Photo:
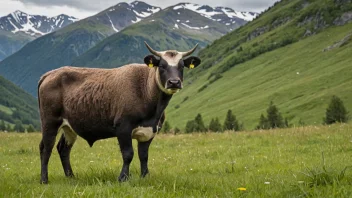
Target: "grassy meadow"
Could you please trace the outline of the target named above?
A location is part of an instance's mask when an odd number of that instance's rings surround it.
[[[139,178],[140,171],[137,151],[131,166],[131,179],[123,184],[116,181],[122,165],[122,161],[116,139],[99,140],[91,149],[83,139],[78,138],[70,156],[76,178],[65,178],[59,158],[55,147],[49,165],[49,185],[39,185],[40,163],[38,145],[41,137],[40,133],[25,134],[7,133],[0,133],[0,197],[305,197],[352,197],[352,170],[348,168],[352,163],[352,125],[348,124],[327,126],[315,126],[277,130],[246,132],[237,132],[172,135],[157,135],[151,146],[149,163],[150,175],[144,179]],[[237,190],[245,187],[245,191]]]

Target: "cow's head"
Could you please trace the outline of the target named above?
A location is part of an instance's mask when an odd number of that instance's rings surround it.
[[[175,50],[171,50],[163,51],[159,52],[154,50],[145,42],[147,48],[152,54],[145,57],[144,62],[150,67],[156,67],[156,78],[159,88],[164,92],[171,95],[179,91],[183,86],[183,71],[184,67],[190,68],[192,69],[198,66],[202,62],[199,58],[194,56],[186,57],[193,53],[197,49],[198,44],[192,49],[186,52],[179,52]]]

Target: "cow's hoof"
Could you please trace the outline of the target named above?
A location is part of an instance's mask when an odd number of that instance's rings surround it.
[[[73,173],[69,173],[64,175],[69,178],[74,178],[75,177]]]
[[[147,176],[148,174],[149,176],[149,171],[145,171],[147,172],[143,172],[141,175],[141,178],[143,178]]]
[[[123,174],[124,175],[120,175],[118,178],[118,181],[121,182],[126,182],[129,178],[127,175]]]
[[[48,180],[42,180],[41,179],[40,184],[48,184]]]

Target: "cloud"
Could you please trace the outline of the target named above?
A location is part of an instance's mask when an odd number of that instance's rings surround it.
[[[124,0],[119,1],[113,0],[103,0],[105,1],[99,0],[10,0],[13,1],[18,1],[26,5],[32,5],[44,7],[59,6],[65,6],[75,8],[80,10],[93,11],[99,11],[103,10],[120,2],[123,2]],[[277,0],[216,0],[218,1],[210,0],[188,0],[187,2],[195,3],[204,5],[217,6],[225,6],[233,8],[234,10],[247,11],[261,11],[273,4]],[[185,2],[182,0],[178,1],[172,0],[162,0],[164,1],[156,0],[143,0],[151,5],[158,6],[164,8],[175,4],[179,2]]]
[[[263,11],[270,6],[274,4],[277,0],[255,0],[239,1],[227,0],[223,3],[227,6],[232,8],[236,10],[243,11],[255,11],[259,12]]]
[[[36,14],[50,16],[55,16],[61,14],[65,14],[76,17],[82,19],[93,15],[97,13],[121,2],[125,2],[127,1],[130,3],[134,0],[1,0],[0,12],[0,16],[4,16],[16,10],[20,10],[30,14]],[[156,0],[142,0],[151,5],[158,6],[164,8],[174,5],[180,2],[188,2],[195,3],[203,5],[218,6],[230,7],[237,11],[251,11],[260,12],[264,10],[268,7],[272,5],[277,0],[216,0],[218,1],[210,0],[162,0],[164,1]]]
[[[84,10],[72,7],[70,7],[66,5],[57,6],[53,5],[42,6],[31,3],[27,3],[25,4],[19,1],[15,0],[1,0],[0,13],[0,17],[3,16],[7,15],[12,12],[16,10],[20,10],[29,14],[41,15],[50,16],[50,17],[59,15],[60,14],[65,14],[76,17],[81,19],[93,15],[98,12]]]
[[[90,11],[102,10],[114,5],[117,4],[116,0],[106,0],[102,1],[96,0],[11,0],[13,1],[17,1],[22,3],[26,5],[37,6],[46,7],[61,6],[65,6],[74,8],[79,9]]]

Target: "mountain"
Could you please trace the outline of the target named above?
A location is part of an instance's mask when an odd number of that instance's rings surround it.
[[[111,68],[134,62],[142,62],[144,55],[148,53],[144,45],[144,41],[148,41],[155,49],[170,49],[187,50],[194,46],[198,42],[202,48],[216,39],[226,34],[233,29],[235,29],[255,18],[258,14],[250,12],[236,12],[229,8],[219,7],[211,7],[206,5],[202,5],[187,3],[181,3],[167,8],[139,23],[129,27],[117,34],[113,35],[99,43],[99,44],[85,53],[73,60],[72,65],[81,66]]]
[[[352,108],[352,68],[352,30],[352,1],[314,0],[282,0],[251,22],[217,40],[198,53],[203,62],[197,69],[189,70],[185,75],[185,88],[173,97],[167,109],[167,119],[172,127],[184,128],[188,121],[195,118],[198,113],[202,114],[205,123],[209,123],[212,118],[218,117],[223,122],[227,112],[230,108],[240,121],[244,123],[245,129],[254,129],[258,123],[260,115],[265,113],[270,101],[274,102],[291,124],[298,125],[300,119],[308,125],[321,124],[330,99],[333,95],[337,95],[344,101],[347,108],[350,112]]]
[[[21,87],[35,96],[36,90],[36,85],[41,75],[48,71],[62,66],[71,64],[72,60],[94,46],[105,38],[117,32],[122,30],[126,27],[139,21],[159,11],[160,8],[136,1],[130,4],[124,3],[120,3],[105,10],[95,15],[76,22],[57,31],[43,36],[29,43],[16,53],[0,62],[0,74]]]
[[[94,16],[79,21],[55,32],[41,37],[30,43],[16,53],[4,60],[0,64],[0,74],[13,82],[32,94],[36,96],[36,85],[39,78],[42,74],[50,70],[66,65],[80,65],[96,67],[113,67],[120,66],[126,63],[140,61],[147,51],[142,45],[144,40],[149,41],[154,47],[162,49],[171,48],[176,48],[180,50],[185,50],[200,41],[201,46],[205,46],[214,40],[226,34],[234,28],[237,28],[247,20],[255,17],[256,13],[241,13],[233,11],[229,8],[212,8],[208,6],[201,6],[194,4],[184,3],[169,7],[163,10],[157,7],[149,5],[143,2],[136,1],[131,3],[120,3],[101,12]]]
[[[78,20],[73,17],[62,14],[54,17],[50,17],[38,15],[30,15],[18,10],[6,16],[0,18],[0,61],[21,49],[25,44],[39,37],[57,30],[70,24]]]
[[[24,33],[20,33],[14,34],[14,33],[2,30],[0,30],[0,61],[4,59],[12,54],[16,52],[21,48],[27,43],[33,40],[33,37]]]
[[[182,10],[186,10],[184,9],[190,10],[196,12],[201,15],[214,21],[218,22],[227,26],[227,27],[230,31],[239,27],[254,19],[258,16],[258,13],[252,12],[243,12],[235,11],[231,8],[225,7],[211,7],[207,5],[203,5],[188,3],[181,3],[174,6],[173,5],[172,9],[177,10],[180,16],[182,14]]]
[[[0,29],[6,31],[14,33],[14,34],[18,32],[23,32],[32,36],[36,37],[44,35],[50,33],[68,25],[78,20],[74,17],[62,14],[54,17],[50,17],[38,15],[31,15],[18,10],[6,16],[0,18]]]
[[[74,59],[72,65],[79,66],[111,68],[134,62],[141,62],[148,52],[144,44],[145,40],[158,50],[167,49],[188,50],[197,43],[204,47],[216,39],[224,35],[230,31],[227,25],[213,18],[208,17],[213,10],[206,12],[204,7],[193,4],[177,4],[179,5],[169,7],[138,23],[125,29],[124,30],[105,39],[91,49],[80,56]],[[189,8],[181,8],[182,5]]]
[[[38,111],[37,100],[32,96],[16,86],[1,76],[0,77],[0,120],[4,121],[10,124],[14,124],[16,120],[20,120],[24,124],[29,125],[27,124],[32,124],[35,128],[40,129],[39,119],[39,115]]]

